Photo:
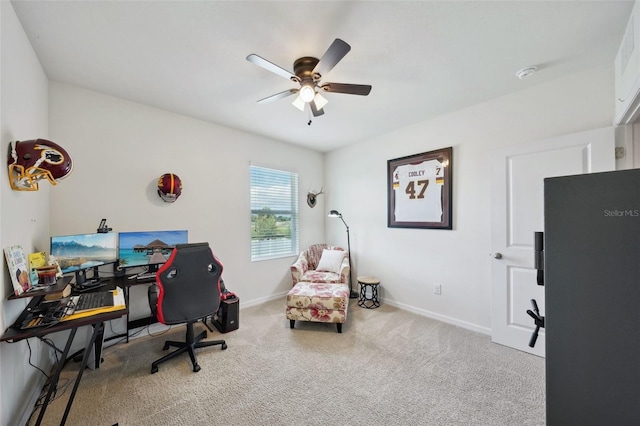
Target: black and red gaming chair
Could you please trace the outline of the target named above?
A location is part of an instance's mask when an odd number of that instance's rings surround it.
[[[194,337],[194,324],[201,319],[211,316],[218,310],[220,303],[220,280],[223,268],[220,262],[213,254],[208,243],[197,243],[193,244],[177,244],[166,263],[156,273],[157,301],[154,301],[153,290],[149,293],[150,305],[152,310],[161,323],[169,325],[185,323],[187,328],[185,342],[166,341],[163,349],[168,350],[170,345],[179,348],[154,362],[152,362],[151,374],[158,372],[158,365],[184,352],[188,352],[192,362],[194,372],[198,372],[200,368],[195,355],[195,349],[207,346],[220,345],[222,350],[227,348],[225,340],[202,341],[207,335],[206,330]]]

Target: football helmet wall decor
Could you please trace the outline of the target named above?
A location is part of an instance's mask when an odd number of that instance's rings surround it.
[[[9,180],[12,189],[19,191],[37,191],[39,187],[39,181],[46,178],[53,186],[72,172],[73,164],[70,155],[56,143],[43,139],[35,139],[37,140],[17,141],[13,144],[9,144],[8,164]]]
[[[173,203],[181,195],[182,187],[182,183],[180,178],[176,175],[172,173],[164,173],[158,180],[158,195],[166,202]]]

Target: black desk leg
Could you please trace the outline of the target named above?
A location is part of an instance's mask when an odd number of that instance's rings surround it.
[[[102,352],[104,337],[104,323],[100,322],[98,326],[98,324],[92,325],[93,329],[94,341],[94,357],[95,359],[94,368],[97,369],[99,368],[102,361]],[[100,326],[100,330],[98,332],[95,328]]]
[[[104,332],[104,322],[98,322],[93,327],[93,331],[91,337],[87,343],[85,347],[82,361],[80,367],[73,389],[71,393],[65,410],[64,415],[60,424],[61,426],[65,424],[69,413],[77,390],[84,371],[87,365],[89,354],[90,354],[92,345],[94,345],[97,335],[102,335]],[[101,355],[96,352],[96,362],[99,363],[99,358]]]
[[[76,328],[71,329],[65,348],[57,365],[53,375],[50,379],[49,388],[47,394],[40,410],[40,412],[36,422],[36,426],[39,426],[41,423],[51,398],[52,393],[56,389],[60,374],[65,364],[66,359],[77,330],[77,326]]]
[[[130,292],[129,286],[124,286],[124,292],[125,302],[126,306],[130,306],[129,303],[129,290]],[[129,313],[127,310],[126,319],[126,343],[129,343]]]

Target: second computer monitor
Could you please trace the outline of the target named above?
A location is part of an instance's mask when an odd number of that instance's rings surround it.
[[[152,270],[156,269],[167,260],[176,244],[183,244],[188,243],[188,230],[166,230],[164,231],[146,231],[124,232],[119,232],[118,255],[120,265],[125,268],[129,268],[139,266],[145,266]]]

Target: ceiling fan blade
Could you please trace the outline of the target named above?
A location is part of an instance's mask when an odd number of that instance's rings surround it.
[[[351,49],[350,45],[340,39],[335,39],[328,49],[316,65],[313,71],[313,74],[318,74],[322,76],[328,73]]]
[[[295,75],[290,72],[255,54],[249,54],[246,59],[250,62],[255,64],[265,69],[283,77],[289,80],[299,81]]]
[[[318,109],[314,100],[312,100],[309,104],[314,117],[317,117],[323,115],[324,113],[323,109]]]
[[[298,92],[298,89],[290,89],[270,96],[259,100],[256,102],[261,103],[268,103],[276,100],[281,99],[296,93]]]
[[[323,91],[327,92],[336,93],[340,93],[358,95],[366,96],[370,93],[372,86],[370,85],[351,84],[337,83],[326,83],[321,86]]]

